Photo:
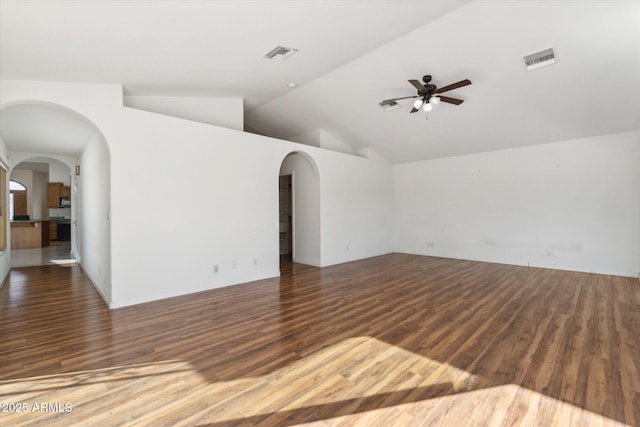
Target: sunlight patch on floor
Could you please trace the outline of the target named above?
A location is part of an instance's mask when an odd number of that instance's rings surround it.
[[[624,426],[628,424],[621,423],[534,391],[512,384],[499,386],[443,396],[438,398],[377,409],[358,414],[350,414],[323,420],[317,425],[328,426],[361,425],[374,426],[378,425],[393,426],[525,426]],[[309,424],[295,424],[300,426]]]
[[[77,262],[77,260],[73,259],[53,259],[49,261],[51,262],[50,263],[58,265],[68,264],[72,264]]]
[[[514,385],[465,390],[456,388],[455,384],[475,384],[475,378],[467,372],[367,336],[347,339],[322,349],[302,359],[260,376],[242,376],[225,381],[219,380],[220,366],[195,365],[185,360],[161,361],[0,382],[0,400],[3,405],[22,405],[29,410],[22,413],[3,413],[3,421],[12,424],[24,423],[107,425],[113,417],[120,419],[124,416],[137,425],[157,425],[159,420],[172,425],[231,424],[244,422],[290,425],[286,420],[303,418],[320,425],[426,425],[541,425],[619,425],[601,416],[530,390]],[[45,412],[30,410],[41,402],[72,406],[72,411]]]
[[[463,371],[369,337],[349,338],[322,349],[296,362],[289,364],[266,375],[221,381],[215,379],[216,367],[212,366],[206,373],[202,373],[186,360],[166,361],[33,378],[17,379],[0,383],[0,397],[3,403],[63,402],[72,404],[73,412],[60,414],[40,413],[8,414],[7,422],[44,421],[56,423],[83,422],[99,423],[107,422],[112,413],[127,413],[132,420],[153,422],[176,413],[193,414],[188,419],[175,419],[187,425],[203,422],[227,422],[241,418],[277,416],[278,412],[291,413],[313,406],[317,410],[330,410],[346,400],[376,396],[396,398],[393,393],[415,389],[427,394],[433,385],[444,385],[432,391],[437,395],[442,393],[463,375],[468,375]]]

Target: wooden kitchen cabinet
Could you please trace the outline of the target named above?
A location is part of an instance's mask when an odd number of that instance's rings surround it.
[[[49,222],[49,240],[53,241],[57,240],[57,222],[52,220],[52,221]]]
[[[61,183],[55,183],[51,182],[47,184],[47,208],[59,208],[60,204],[60,199],[61,195],[60,195],[63,184]]]
[[[11,221],[11,248],[15,249],[32,248],[36,248],[49,246],[50,242],[49,227],[49,221]]]
[[[49,182],[51,183],[47,183],[47,208],[60,208],[60,198],[71,198],[71,189],[69,186],[65,186],[61,183]]]

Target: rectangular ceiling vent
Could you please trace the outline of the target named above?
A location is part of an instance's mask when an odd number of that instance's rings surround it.
[[[265,55],[264,56],[265,58],[272,59],[285,59],[297,52],[297,49],[290,48],[279,46],[278,46]]]
[[[385,111],[391,111],[396,110],[401,108],[401,106],[396,102],[392,100],[385,100],[387,101],[380,102],[379,105]]]
[[[529,71],[549,65],[556,63],[556,57],[553,48],[552,48],[530,55],[524,57],[525,62],[527,71]]]

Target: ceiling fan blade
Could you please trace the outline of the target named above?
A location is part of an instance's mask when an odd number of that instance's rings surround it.
[[[410,112],[410,113],[414,113],[420,110],[418,108],[417,110],[414,106]]]
[[[408,82],[414,86],[418,91],[418,93],[426,93],[427,91],[427,89],[417,80],[408,80]]]
[[[465,101],[458,99],[445,96],[438,96],[439,99],[443,102],[449,103],[452,104],[459,105]]]
[[[383,103],[400,100],[412,98],[416,98],[420,96],[416,95],[415,96],[411,96],[396,98],[384,100],[382,101]]]
[[[471,84],[471,81],[467,79],[440,88],[435,91],[435,93],[441,93],[462,87]]]

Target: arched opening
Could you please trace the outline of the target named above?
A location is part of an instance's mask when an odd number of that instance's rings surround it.
[[[318,169],[316,163],[308,154],[301,152],[291,152],[282,161],[279,174],[279,244],[281,264],[291,262],[320,266],[321,262],[320,241],[321,237],[320,228],[320,186]]]
[[[33,182],[33,192],[27,184],[27,209],[30,220],[41,220],[48,223],[56,221],[57,241],[61,237],[70,239],[70,248],[65,259],[76,259],[93,282],[105,300],[110,301],[111,295],[110,273],[111,269],[110,190],[110,152],[104,136],[92,121],[77,112],[57,104],[30,100],[10,103],[1,106],[0,134],[8,150],[8,168],[11,179],[29,169]],[[5,272],[13,263],[13,254],[9,247],[0,256],[0,267]],[[24,179],[14,178],[24,184]],[[12,231],[13,222],[7,230]],[[54,235],[52,230],[48,237]]]
[[[72,210],[72,197],[71,184],[73,179],[70,166],[49,156],[26,158],[14,165],[10,174],[10,186],[9,209],[11,224],[11,268],[56,264],[65,264],[75,263],[75,243],[72,239],[71,226]]]

